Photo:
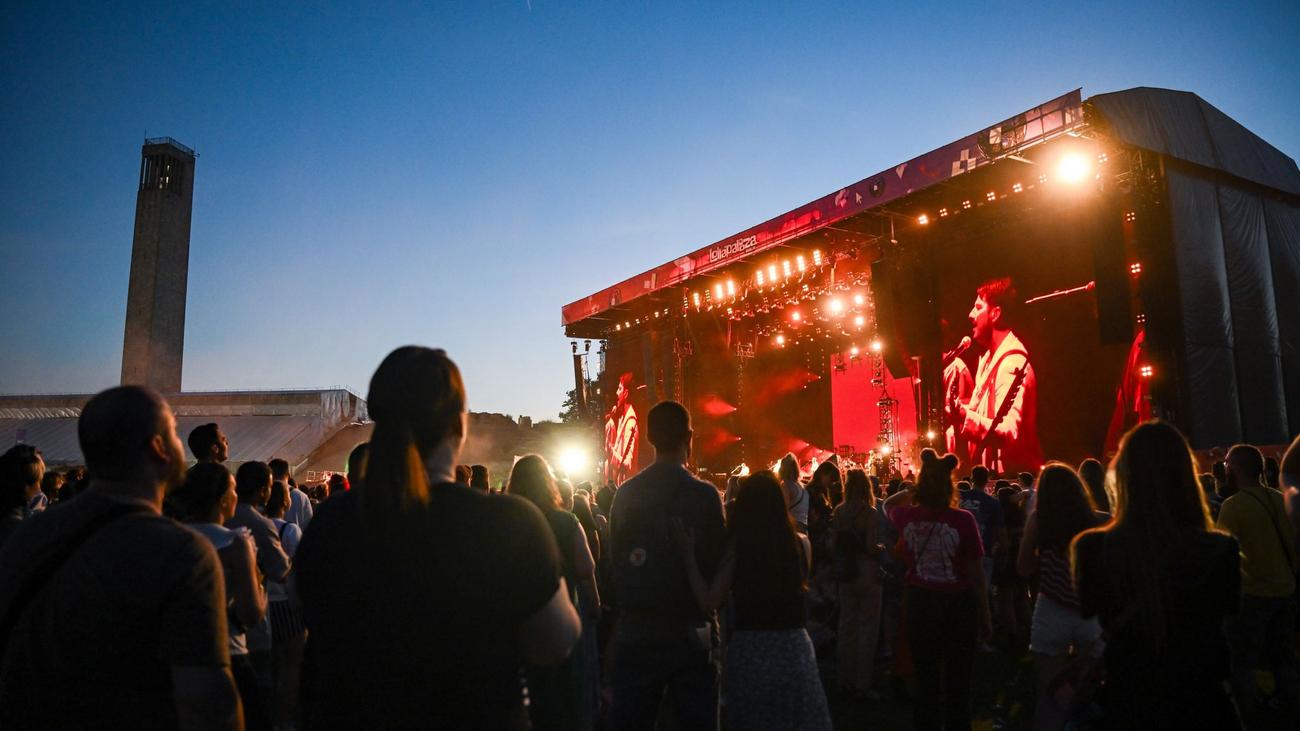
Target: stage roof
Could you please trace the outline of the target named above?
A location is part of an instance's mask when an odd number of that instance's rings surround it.
[[[739,233],[630,278],[562,307],[562,323],[571,337],[592,337],[620,318],[614,311],[641,297],[667,289],[898,200],[1067,133],[1077,133],[1095,122],[1103,126],[1103,132],[1119,141],[1291,194],[1300,195],[1300,171],[1293,160],[1193,93],[1154,88],[1140,87],[1091,97],[1087,103],[1096,114],[1085,120],[1081,90],[1073,91],[950,144],[886,170]]]
[[[1126,143],[1208,168],[1222,171],[1251,182],[1300,196],[1300,174],[1295,161],[1193,93],[1149,87],[1138,88],[1093,96],[1088,101],[1106,121],[1106,133]]]
[[[603,319],[602,314],[645,295],[662,290],[755,255],[886,204],[1083,126],[1081,91],[1077,89],[950,144],[876,174],[739,233],[619,283],[563,307],[562,324],[567,327],[583,321]]]

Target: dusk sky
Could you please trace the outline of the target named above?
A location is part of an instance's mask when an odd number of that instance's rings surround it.
[[[364,396],[373,369],[390,349],[409,342],[444,347],[464,370],[472,409],[554,419],[572,379],[569,346],[560,326],[560,306],[1081,86],[1088,96],[1140,85],[1193,91],[1293,158],[1300,154],[1300,3],[1077,3],[1051,10],[1033,4],[797,3],[471,2],[459,3],[161,3],[6,3],[0,14],[0,262],[0,393],[93,392],[119,379],[140,147],[145,136],[171,136],[197,150],[184,369],[185,390],[347,386]]]

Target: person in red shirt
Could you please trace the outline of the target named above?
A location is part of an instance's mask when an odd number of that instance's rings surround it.
[[[970,728],[970,680],[976,643],[986,641],[991,636],[991,618],[982,563],[983,548],[973,514],[958,507],[951,473],[959,463],[952,453],[941,458],[931,449],[922,450],[922,466],[912,506],[895,508],[890,515],[899,537],[896,549],[908,568],[905,576],[908,638],[913,657],[917,698],[913,706],[916,729]]]

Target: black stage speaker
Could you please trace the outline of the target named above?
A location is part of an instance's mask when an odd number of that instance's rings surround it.
[[[1126,259],[1123,216],[1117,196],[1110,195],[1104,197],[1086,225],[1081,227],[1091,238],[1094,269],[1095,295],[1100,340],[1102,344],[1129,344],[1133,338],[1129,265]]]
[[[885,363],[894,378],[905,378],[911,376],[910,358],[938,350],[939,322],[932,291],[934,283],[924,276],[918,263],[906,257],[898,256],[873,262],[871,266],[872,276],[872,291],[875,307],[877,332],[883,343]]]

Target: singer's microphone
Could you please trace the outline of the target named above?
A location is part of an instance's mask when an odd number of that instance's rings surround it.
[[[965,336],[953,349],[944,353],[942,357],[941,367],[946,367],[952,360],[961,355],[971,346],[972,342],[970,336]]]

